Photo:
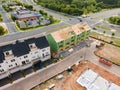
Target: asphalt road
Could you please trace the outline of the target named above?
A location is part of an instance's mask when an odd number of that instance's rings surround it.
[[[26,32],[19,32],[6,35],[1,37],[0,40],[0,45],[3,45],[14,41],[28,38],[33,37],[44,35],[47,33],[47,32],[51,32],[54,31],[54,28],[58,28],[66,24],[64,23],[61,22],[61,23],[48,26],[44,27],[34,30]],[[45,31],[46,33],[44,33]]]
[[[2,5],[0,5],[0,13],[1,13],[3,18],[3,22],[6,23],[7,29],[8,27],[8,31],[11,35],[11,33],[15,33],[18,32],[16,29],[14,22],[10,19],[10,15],[2,8]],[[1,3],[0,2],[0,4],[1,4]],[[8,15],[9,15],[9,16],[8,17]]]
[[[96,50],[96,46],[97,42],[96,41],[92,43],[90,48],[86,48],[85,52],[84,50],[85,54],[85,59],[89,60],[94,63],[103,68],[112,73],[118,75],[116,76],[120,76],[120,71],[119,73],[120,67],[120,66],[118,66],[114,64],[110,67],[111,66],[108,66],[102,63],[99,63],[98,58],[98,57],[94,55],[94,51]]]
[[[35,9],[40,10],[40,9],[45,10],[48,14],[52,15],[56,18],[61,20],[62,22],[60,24],[56,24],[51,26],[47,26],[40,29],[41,28],[35,29],[37,30],[33,30],[26,32],[18,32],[15,27],[13,22],[11,22],[11,21],[8,17],[6,13],[3,13],[3,14],[4,18],[3,16],[5,22],[6,22],[9,29],[10,34],[3,36],[0,38],[0,44],[1,44],[15,40],[28,37],[38,34],[45,32],[43,33],[45,33],[49,31],[50,30],[54,29],[54,28],[63,26],[65,24],[71,25],[81,22],[78,19],[78,17],[71,16],[66,14],[55,11],[45,8],[42,7],[32,2],[34,1],[32,0],[21,0],[25,3],[29,3],[33,4],[33,5]],[[84,21],[86,21],[92,28],[92,25],[94,25],[101,22],[104,18],[110,17],[112,15],[119,13],[119,11],[120,9],[112,9],[114,10],[110,10],[106,11],[93,14],[92,13],[89,17],[83,18],[81,19]],[[0,10],[1,12],[5,12],[1,7],[0,5]],[[110,32],[106,32],[106,34],[110,34]],[[94,17],[96,19],[90,19]]]

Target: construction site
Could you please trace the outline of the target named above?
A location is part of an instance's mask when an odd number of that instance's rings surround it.
[[[72,66],[72,71],[68,72],[69,71],[65,71],[59,75],[62,75],[62,78],[58,79],[58,75],[47,81],[41,84],[32,90],[48,90],[51,85],[53,85],[52,89],[49,89],[52,90],[120,90],[120,77],[110,72],[109,72],[101,67],[96,65],[95,64],[90,62],[91,61],[82,61],[77,65]]]

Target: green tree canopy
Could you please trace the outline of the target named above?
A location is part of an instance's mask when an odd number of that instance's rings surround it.
[[[1,26],[0,27],[0,35],[3,35],[5,32],[4,28]]]

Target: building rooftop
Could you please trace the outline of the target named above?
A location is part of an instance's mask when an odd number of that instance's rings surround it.
[[[40,17],[42,15],[36,12],[33,12],[31,13],[19,15],[16,15],[16,16],[18,19],[22,18],[33,17],[33,16]]]
[[[18,12],[16,13],[21,15],[22,14],[26,14],[31,13],[31,11],[27,9],[23,9],[15,11]]]
[[[43,48],[50,46],[49,45],[45,36],[41,36],[43,37],[33,38],[31,38],[24,41],[28,44],[33,44],[34,43],[37,47],[38,48],[42,49]]]
[[[18,57],[29,53],[30,50],[28,46],[25,42],[21,42],[17,41],[16,44],[15,43],[13,47],[14,47],[13,51],[14,55]]]
[[[76,34],[77,35],[87,30],[90,30],[90,27],[86,24],[88,23],[80,23],[75,25],[74,25],[60,30],[52,33],[51,34],[57,43],[58,42],[59,42],[67,39],[75,35]]]
[[[75,31],[74,33],[73,28],[69,27],[62,29],[58,31],[54,32],[51,34],[54,38],[56,42],[59,42],[67,39],[75,35]]]
[[[85,31],[90,30],[90,27],[86,24],[88,23],[79,23],[77,24],[72,26],[73,29],[76,35],[77,35]]]
[[[41,49],[44,48],[48,47],[49,45],[49,44],[45,36],[40,37],[36,38],[36,46]]]
[[[42,16],[39,12],[31,11],[27,9],[20,9],[22,10],[17,10],[15,15],[14,13],[14,15],[15,17],[19,19],[22,18],[32,17],[35,16],[39,17]]]
[[[5,60],[10,59],[12,55],[12,59],[14,56],[18,57],[29,53],[31,49],[29,45],[32,44],[33,46],[33,43],[36,47],[37,50],[37,48],[41,49],[49,46],[48,42],[45,36],[41,36],[43,37],[32,38],[22,41],[17,41],[13,44],[3,45],[5,46],[0,46],[0,63],[1,63]],[[10,51],[8,56],[5,56],[5,52],[8,51],[6,52]]]
[[[4,62],[2,61],[6,59],[5,52],[9,51],[13,49],[13,44],[7,44],[9,45],[1,46],[0,49],[0,63]]]

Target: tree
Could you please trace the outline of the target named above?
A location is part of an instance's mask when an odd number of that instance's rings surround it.
[[[113,38],[115,35],[115,33],[113,31],[111,35],[112,35]]]
[[[103,34],[107,33],[105,32],[107,31],[103,31]]]
[[[20,29],[20,24],[17,20],[16,23],[16,24]]]
[[[53,16],[50,15],[49,19],[50,21],[50,23],[54,23],[54,19]]]
[[[3,35],[5,32],[3,27],[1,25],[0,27],[0,35]]]
[[[111,37],[112,35],[110,43],[113,43],[113,41],[115,34],[116,33],[112,32]]]
[[[16,19],[16,17],[12,15],[11,14],[11,18],[14,22]]]
[[[2,14],[0,14],[0,17],[2,17]]]

